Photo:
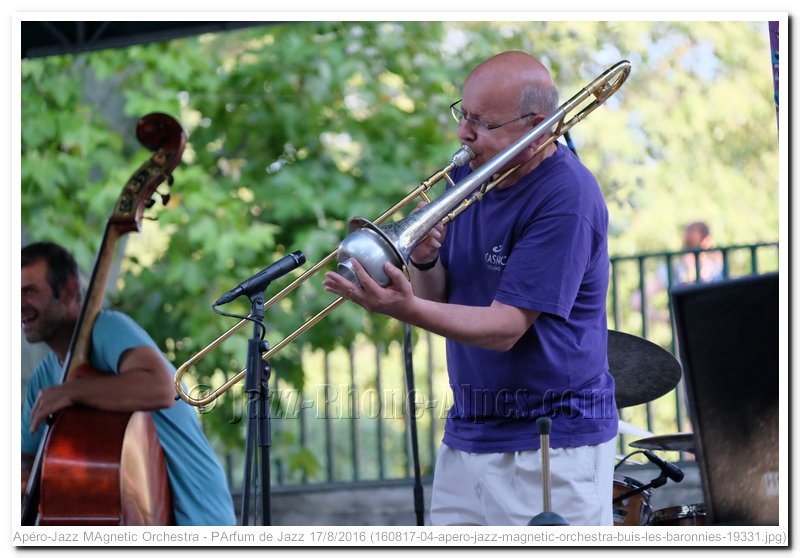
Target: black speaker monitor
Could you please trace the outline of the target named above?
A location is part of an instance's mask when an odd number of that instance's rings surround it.
[[[706,505],[710,523],[721,525],[778,525],[779,506],[779,324],[778,273],[772,273],[703,284],[695,284],[676,287],[671,292],[678,343]]]

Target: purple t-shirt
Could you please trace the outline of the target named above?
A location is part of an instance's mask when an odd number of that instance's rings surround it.
[[[596,179],[568,149],[558,143],[557,151],[513,187],[502,190],[494,189],[450,223],[440,254],[447,271],[449,303],[488,307],[495,299],[505,304],[542,312],[533,325],[508,352],[484,349],[447,340],[447,362],[454,403],[448,414],[443,443],[466,452],[503,452],[539,449],[540,439],[535,420],[542,415],[552,418],[551,447],[568,447],[598,444],[612,439],[617,433],[618,418],[614,396],[614,381],[608,370],[606,298],[609,269],[607,242],[608,212]],[[456,183],[471,171],[463,167],[452,174]]]

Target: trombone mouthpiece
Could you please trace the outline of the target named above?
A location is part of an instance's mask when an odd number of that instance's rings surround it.
[[[462,145],[460,149],[454,153],[451,161],[454,166],[460,167],[468,163],[476,157],[473,151],[468,146]]]

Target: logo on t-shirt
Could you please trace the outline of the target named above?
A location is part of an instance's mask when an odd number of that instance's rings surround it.
[[[485,259],[488,269],[495,271],[501,271],[506,264],[508,256],[502,252],[503,250],[503,245],[498,245],[493,247],[490,251],[485,254]]]

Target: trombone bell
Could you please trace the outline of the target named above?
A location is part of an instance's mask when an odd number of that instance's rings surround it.
[[[386,286],[392,282],[384,270],[384,265],[388,262],[406,272],[406,263],[412,251],[441,218],[423,209],[398,222],[378,226],[366,219],[355,217],[350,219],[348,229],[350,234],[341,242],[337,254],[337,272],[356,285],[362,285],[350,261],[351,257],[357,259],[373,279],[382,286]],[[474,152],[467,146],[463,146],[452,155],[451,167],[461,167],[475,158]]]
[[[356,285],[361,285],[350,260],[355,257],[362,265],[372,278],[382,286],[386,286],[391,282],[384,270],[384,263],[389,262],[403,270],[408,256],[401,253],[397,245],[397,238],[391,238],[393,232],[386,227],[382,228],[365,219],[356,217],[349,221],[349,234],[340,244],[337,254],[337,272]]]

